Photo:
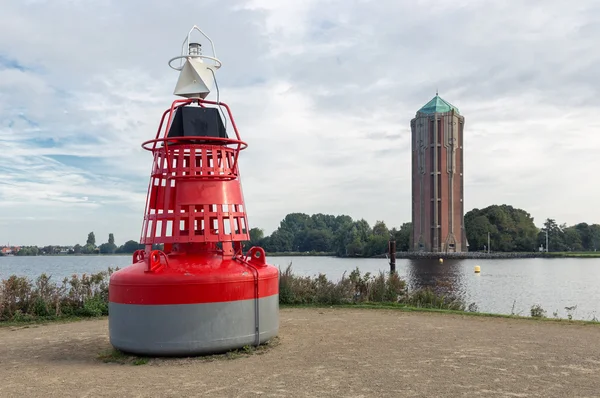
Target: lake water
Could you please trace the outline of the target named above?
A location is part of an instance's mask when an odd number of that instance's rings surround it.
[[[445,260],[442,265],[436,260],[397,260],[397,271],[412,288],[443,284],[465,299],[467,303],[476,303],[479,311],[506,314],[514,313],[529,316],[531,305],[538,304],[547,311],[547,316],[552,316],[555,311],[564,319],[567,315],[566,307],[577,306],[572,318],[589,320],[595,317],[600,319],[600,258],[563,258],[565,259]],[[13,274],[34,278],[44,272],[59,281],[74,274],[91,273],[103,271],[110,267],[123,267],[131,264],[131,256],[80,256],[0,257],[0,279],[4,279]],[[334,280],[339,280],[344,272],[348,273],[357,267],[363,272],[389,271],[389,266],[386,259],[347,259],[328,257],[269,257],[269,263],[285,268],[291,261],[294,274],[313,276],[321,272]],[[475,265],[481,266],[481,274],[474,274]]]

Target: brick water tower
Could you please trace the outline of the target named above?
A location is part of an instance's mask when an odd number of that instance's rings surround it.
[[[464,119],[457,108],[444,100],[437,94],[434,98],[417,111],[415,118],[411,120],[412,144],[412,230],[410,246],[412,251],[437,252],[460,252],[467,251],[467,245],[464,224],[463,169],[463,137]]]

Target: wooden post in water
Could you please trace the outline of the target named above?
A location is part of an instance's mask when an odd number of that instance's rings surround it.
[[[396,241],[394,240],[389,240],[388,250],[389,254],[389,258],[390,264],[389,262],[390,268],[390,273],[392,273],[396,272]]]

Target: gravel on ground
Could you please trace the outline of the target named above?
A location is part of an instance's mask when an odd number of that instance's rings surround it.
[[[253,354],[209,361],[193,358],[150,361],[143,365],[105,363],[97,358],[109,349],[107,318],[75,322],[0,328],[0,397],[335,397],[600,397],[600,326],[577,323],[539,321],[377,309],[320,308],[285,308],[280,310],[280,331],[277,346]]]

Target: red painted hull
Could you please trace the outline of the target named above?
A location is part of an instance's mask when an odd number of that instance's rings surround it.
[[[147,266],[144,260],[111,274],[109,289],[109,302],[124,304],[153,305],[195,304],[234,301],[268,297],[278,294],[278,268],[271,266],[257,266],[256,270],[258,274],[258,298],[255,289],[255,277],[254,270],[240,262],[232,259],[224,259],[220,256],[214,255],[186,255],[168,255],[168,266],[153,272],[146,272]]]

